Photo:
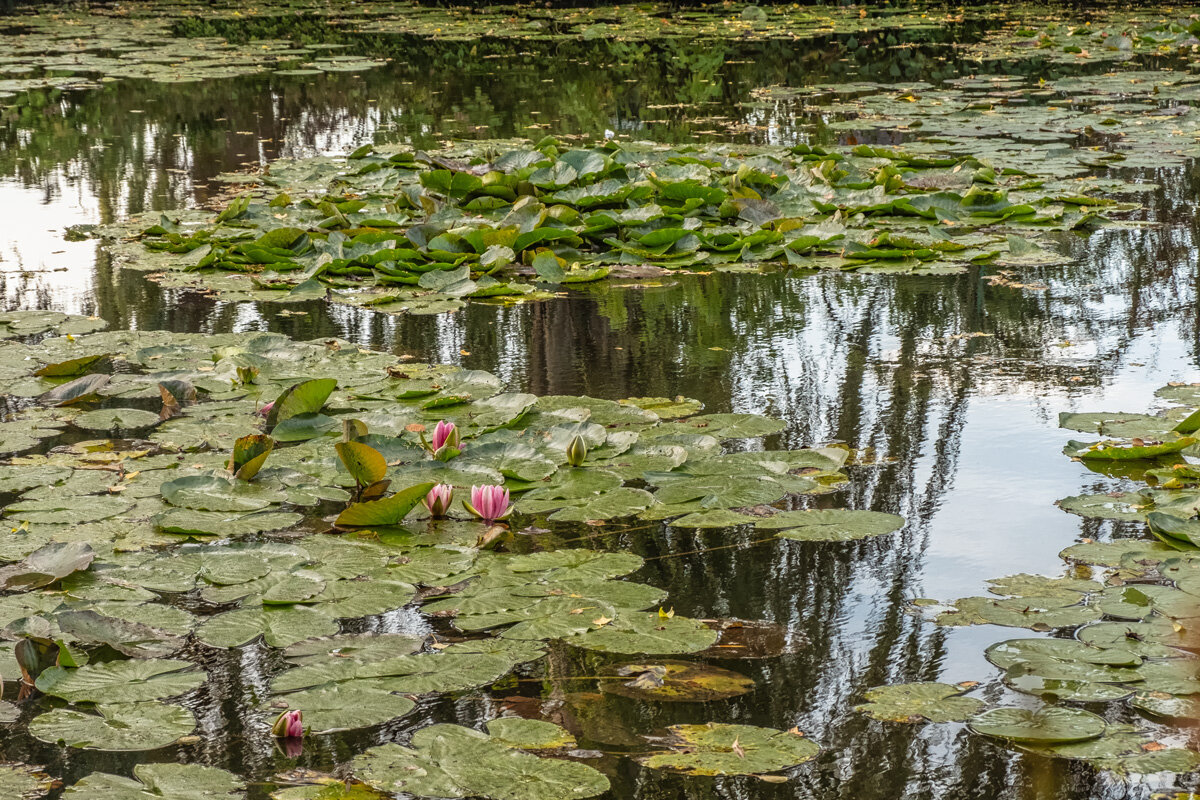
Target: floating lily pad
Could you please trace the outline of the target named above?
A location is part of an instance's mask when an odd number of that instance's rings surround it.
[[[530,750],[541,750],[573,747],[576,743],[574,737],[562,727],[546,721],[511,717],[490,720],[485,727],[491,740],[511,748]]]
[[[205,683],[206,673],[199,671],[187,671],[193,666],[188,662],[165,659],[112,662],[88,665],[75,669],[53,667],[42,672],[37,681],[37,688],[44,693],[60,697],[73,703],[86,702],[113,704],[124,704],[163,699],[188,692]]]
[[[327,733],[369,727],[381,724],[409,713],[416,705],[410,699],[367,684],[361,681],[349,681],[288,694],[277,698],[276,707],[282,702],[289,708],[302,711],[305,724],[312,733]],[[278,714],[278,708],[272,707],[272,713]]]
[[[196,722],[191,712],[178,706],[154,702],[112,705],[97,705],[95,714],[67,709],[57,709],[34,718],[29,725],[30,734],[41,741],[84,749],[112,751],[137,751],[158,749],[169,745],[193,731]]]
[[[811,510],[786,512],[760,520],[755,524],[758,529],[779,531],[778,537],[802,541],[847,541],[882,535],[896,531],[903,526],[903,518],[896,515],[869,511],[845,510]]]
[[[781,731],[753,726],[709,723],[705,725],[674,725],[669,730],[669,735],[663,741],[671,750],[642,757],[642,763],[649,768],[695,775],[748,775],[774,772],[811,760],[821,751],[818,745],[798,732]]]
[[[855,710],[865,713],[877,720],[909,723],[922,721],[939,722],[951,722],[964,721],[979,712],[985,706],[979,699],[962,696],[969,687],[933,682],[876,687],[867,691],[865,695],[867,703],[856,706]]]
[[[434,725],[420,730],[412,736],[411,749],[392,744],[372,748],[354,759],[351,770],[366,784],[386,792],[450,798],[480,797],[496,800],[569,800],[596,796],[608,790],[609,782],[602,774],[590,767],[574,762],[535,756],[506,746],[482,733],[452,725]]]
[[[1094,714],[1078,709],[1063,707],[1049,707],[1038,710],[1009,707],[987,709],[973,717],[968,723],[971,730],[979,734],[1021,743],[1056,744],[1087,741],[1102,736],[1107,728],[1104,719]]]
[[[660,702],[712,702],[745,694],[755,689],[754,681],[736,672],[707,665],[701,662],[658,661],[624,664],[607,668],[600,684],[601,691],[637,700]]]
[[[218,768],[198,765],[165,763],[161,764],[138,764],[132,769],[137,780],[105,773],[92,773],[67,789],[63,796],[80,800],[148,800],[155,797],[164,800],[231,800],[244,796],[244,784],[232,774]]]

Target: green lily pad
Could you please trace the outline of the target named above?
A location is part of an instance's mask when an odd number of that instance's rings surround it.
[[[192,666],[189,662],[165,659],[109,662],[88,665],[75,669],[53,667],[42,672],[37,681],[37,688],[44,693],[60,697],[70,702],[114,703],[125,704],[164,699],[188,692],[203,684],[207,676],[203,671],[188,671]]]
[[[718,633],[697,620],[683,617],[664,617],[655,612],[624,612],[614,621],[597,629],[589,630],[586,634],[572,638],[570,642],[578,647],[610,653],[663,655],[695,652],[705,649],[716,642]]]
[[[1010,707],[987,709],[973,717],[968,724],[972,731],[979,734],[1025,744],[1058,744],[1087,741],[1102,736],[1108,727],[1102,717],[1082,710],[1064,707],[1049,707],[1038,710]]]
[[[903,518],[896,515],[878,512],[851,510],[810,510],[785,512],[775,516],[762,519],[756,523],[756,528],[764,530],[778,530],[778,537],[802,541],[849,541],[887,534],[900,529],[904,523]]]
[[[526,750],[542,750],[572,747],[576,744],[574,737],[562,727],[546,721],[513,717],[493,719],[486,724],[486,730],[491,740],[507,747]]]
[[[416,705],[412,700],[368,684],[364,681],[348,681],[284,695],[276,699],[271,712],[278,715],[280,703],[286,703],[287,708],[301,710],[306,727],[313,733],[328,733],[379,725],[409,713]]]
[[[648,768],[694,775],[749,775],[775,772],[813,759],[821,751],[818,745],[798,732],[773,730],[754,726],[710,723],[702,725],[676,725],[669,728],[669,735],[661,741],[672,749],[642,757],[642,763]]]
[[[607,668],[599,685],[602,691],[636,700],[660,702],[712,702],[746,694],[755,688],[754,681],[736,672],[698,662],[672,661],[656,661],[622,664]]]
[[[476,731],[452,725],[434,725],[420,730],[413,736],[410,748],[389,744],[369,749],[352,761],[353,774],[367,784],[384,792],[451,798],[479,797],[494,800],[574,800],[596,796],[608,790],[609,780],[593,768],[575,762],[540,757],[510,748]]]
[[[211,646],[223,648],[239,647],[260,638],[271,647],[287,647],[315,636],[331,636],[340,630],[334,619],[308,607],[269,606],[260,609],[250,608],[236,610],[210,617],[197,629],[196,634],[200,641]]]
[[[244,797],[244,784],[232,774],[218,768],[198,765],[165,763],[161,764],[138,764],[132,769],[136,779],[98,772],[89,775],[65,790],[64,797],[80,800],[149,800],[154,797],[163,800],[232,800]]]
[[[865,692],[867,703],[856,706],[855,710],[865,713],[876,720],[911,723],[924,721],[937,722],[954,722],[963,721],[973,716],[983,708],[984,703],[976,698],[964,697],[963,693],[970,687],[931,682],[876,687]]]
[[[127,408],[107,408],[85,412],[76,417],[71,421],[78,427],[90,430],[103,431],[115,431],[142,430],[158,424],[161,420],[158,414],[143,410]]]
[[[172,744],[195,729],[196,721],[191,712],[181,707],[155,702],[96,706],[96,714],[66,709],[56,709],[34,718],[29,725],[30,734],[41,741],[84,749],[111,751],[138,751],[158,749]]]

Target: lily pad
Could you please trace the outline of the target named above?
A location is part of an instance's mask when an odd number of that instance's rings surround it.
[[[163,800],[232,800],[244,797],[244,784],[229,772],[213,767],[197,765],[164,763],[160,764],[137,764],[133,769],[136,780],[106,773],[92,773],[64,791],[64,797],[80,800],[149,800],[154,797]]]
[[[154,702],[112,705],[97,705],[95,714],[67,709],[56,709],[34,718],[29,725],[30,734],[41,741],[84,749],[111,751],[138,751],[158,749],[172,744],[195,729],[196,721],[191,712],[178,706]]]
[[[669,735],[661,741],[672,749],[642,757],[642,763],[648,768],[694,775],[749,775],[775,772],[814,759],[820,751],[820,747],[797,731],[782,731],[746,725],[708,723],[703,725],[676,725],[669,728]]]
[[[1086,741],[1103,735],[1107,727],[1104,719],[1094,714],[1078,709],[1063,707],[1049,707],[1038,710],[1010,707],[1000,707],[983,711],[972,718],[968,724],[971,730],[979,734],[1020,743],[1047,744],[1057,744]]]
[[[713,702],[745,694],[754,690],[754,681],[734,671],[707,665],[701,662],[669,661],[629,663],[607,668],[600,684],[601,691],[637,700],[660,702]]]
[[[434,725],[420,730],[413,735],[410,748],[389,744],[370,749],[353,760],[352,772],[366,784],[385,792],[449,798],[479,797],[494,800],[579,800],[601,794],[609,789],[609,780],[593,768],[575,762],[540,757],[508,747],[479,732],[453,725]]]
[[[933,682],[926,682],[876,687],[865,692],[867,703],[856,706],[855,710],[865,713],[875,719],[886,721],[911,723],[924,721],[937,722],[954,722],[963,721],[973,716],[983,708],[984,703],[978,699],[962,696],[969,687]]]
[[[779,531],[778,537],[801,541],[849,541],[887,534],[900,529],[904,523],[903,518],[896,515],[869,511],[847,510],[810,510],[786,512],[760,520],[755,524],[758,529]]]
[[[200,686],[207,679],[203,671],[187,671],[193,666],[188,662],[165,659],[112,662],[86,665],[76,669],[53,667],[42,672],[37,681],[37,688],[44,693],[60,697],[72,703],[87,702],[113,704],[125,704],[164,699],[188,692]]]

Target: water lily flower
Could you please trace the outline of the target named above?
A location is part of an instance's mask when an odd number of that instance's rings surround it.
[[[508,489],[498,485],[472,486],[470,502],[464,501],[463,505],[472,515],[490,524],[507,519],[513,510]]]
[[[586,459],[588,449],[583,437],[577,434],[571,440],[566,449],[566,453],[567,463],[573,467],[581,467]]]
[[[304,730],[302,720],[302,712],[296,708],[282,713],[273,724],[271,731],[274,736],[282,738],[298,738],[303,736]]]
[[[433,434],[432,445],[435,451],[440,449],[448,444],[457,448],[460,442],[459,433],[454,423],[442,420],[435,426]]]
[[[455,424],[442,419],[435,427],[431,442],[425,442],[423,433],[421,436],[424,446],[433,457],[441,461],[447,461],[461,453],[461,441],[459,432]]]
[[[433,517],[441,517],[446,515],[450,508],[453,497],[453,487],[448,484],[436,484],[428,493],[422,502]]]
[[[271,401],[260,408],[257,412],[258,415],[265,417],[269,415],[274,405],[275,401]]]

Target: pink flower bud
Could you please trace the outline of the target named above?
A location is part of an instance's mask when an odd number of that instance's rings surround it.
[[[454,423],[443,420],[437,423],[432,436],[432,447],[435,452],[448,445],[454,449],[458,449],[460,444],[460,436]]]
[[[453,497],[453,487],[448,484],[436,484],[428,493],[422,502],[433,517],[441,517],[446,515],[450,508]]]
[[[474,516],[490,524],[507,518],[512,512],[509,491],[504,487],[497,485],[486,485],[482,486],[473,486],[471,492],[471,499],[469,503],[464,501],[464,507]]]
[[[269,415],[274,405],[274,401],[273,401],[266,404],[259,409],[258,408],[257,414],[261,416],[265,417]]]
[[[277,737],[284,738],[299,738],[303,736],[304,730],[302,720],[302,712],[296,708],[282,713],[276,720],[272,727],[272,734]]]

